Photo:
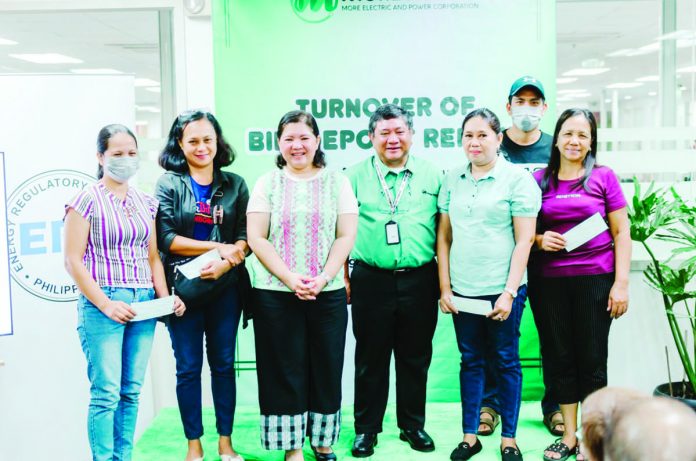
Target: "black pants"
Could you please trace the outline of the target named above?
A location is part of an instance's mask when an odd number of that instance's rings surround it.
[[[356,263],[351,276],[351,288],[353,329],[356,340],[355,367],[355,433],[376,433],[382,431],[382,423],[388,399],[390,362],[393,350],[395,359],[397,414],[397,424],[402,429],[418,429],[424,427],[427,374],[432,355],[432,342],[437,320],[438,281],[436,264],[432,262],[416,269],[404,272],[387,271]]]
[[[255,289],[256,303],[253,322],[255,338],[260,411],[262,415],[295,415],[310,412],[322,414],[333,414],[341,409],[341,385],[347,324],[346,291],[342,289],[320,293],[315,301],[303,301],[298,299],[294,293]]]
[[[614,273],[584,276],[564,277],[540,277],[530,281],[529,290],[530,303],[534,306],[535,316],[541,344],[544,369],[549,380],[551,398],[560,404],[569,404],[583,401],[587,395],[607,385],[608,336],[612,320],[607,309],[609,293],[614,281]]]

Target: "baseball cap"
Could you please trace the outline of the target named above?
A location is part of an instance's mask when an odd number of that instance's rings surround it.
[[[533,77],[529,76],[524,76],[517,79],[512,85],[509,93],[509,97],[511,97],[519,92],[523,88],[528,87],[532,87],[538,91],[543,99],[546,99],[543,85],[539,80]]]

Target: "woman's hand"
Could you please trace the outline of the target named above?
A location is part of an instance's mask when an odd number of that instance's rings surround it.
[[[628,282],[615,281],[610,291],[607,310],[612,318],[617,319],[627,312],[628,306]]]
[[[328,281],[324,277],[323,275],[316,275],[318,276],[305,279],[304,281],[311,287],[309,291],[309,297],[306,298],[306,300],[315,300],[319,293],[328,285]]]
[[[222,244],[218,247],[218,251],[221,257],[229,262],[232,267],[238,266],[244,261],[245,257],[245,253],[243,249],[234,244]]]
[[[512,306],[513,298],[511,294],[507,292],[503,292],[497,299],[495,303],[492,311],[485,316],[493,320],[500,321],[505,321],[510,315],[512,310]]]
[[[174,314],[178,317],[181,317],[184,313],[186,309],[186,307],[183,301],[177,296],[175,296],[173,310]]]
[[[201,273],[200,278],[206,280],[217,280],[224,274],[231,269],[231,264],[226,260],[222,259],[218,261],[212,261],[208,263],[201,269]]]
[[[109,318],[121,324],[125,324],[133,319],[136,315],[135,311],[132,310],[129,305],[121,301],[109,300],[100,310]]]
[[[291,273],[282,281],[289,289],[295,293],[297,297],[303,300],[312,300],[316,298],[312,297],[311,290],[314,288],[308,282],[312,278],[295,273]]]
[[[458,314],[459,312],[453,304],[452,299],[453,294],[451,290],[442,290],[440,298],[440,303],[439,303],[441,311],[445,314]]]
[[[556,232],[550,231],[546,231],[541,237],[539,244],[539,248],[544,251],[554,252],[559,251],[565,248],[566,241],[562,234]]]

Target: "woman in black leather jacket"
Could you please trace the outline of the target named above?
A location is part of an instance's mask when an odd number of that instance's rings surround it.
[[[237,271],[248,252],[245,215],[249,194],[246,184],[240,176],[220,169],[231,164],[234,159],[234,151],[223,137],[220,125],[212,114],[202,111],[184,112],[176,118],[170,130],[167,144],[159,158],[160,165],[167,170],[157,182],[156,195],[160,205],[157,220],[158,244],[164,255],[164,261],[170,285],[173,277],[172,268],[187,257],[194,257],[217,248],[221,259],[207,263],[201,270],[200,279],[216,281],[229,271]],[[236,398],[234,365],[236,334],[241,312],[240,290],[236,276],[230,278],[221,294],[211,301],[203,304],[192,299],[184,316],[170,319],[168,326],[176,360],[177,378],[177,397],[188,448],[186,461],[202,460],[203,452],[200,439],[203,434],[201,407],[201,373],[203,361],[203,339],[204,335],[210,369],[217,430],[219,437],[218,449],[222,461],[244,461],[233,449],[231,437]],[[208,240],[216,220],[224,243]]]

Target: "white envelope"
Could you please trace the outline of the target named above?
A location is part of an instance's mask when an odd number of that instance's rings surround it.
[[[566,240],[565,250],[569,252],[572,251],[595,237],[605,231],[608,227],[605,221],[599,213],[596,213],[563,234]]]
[[[492,310],[492,305],[490,301],[456,296],[452,296],[451,300],[454,307],[461,312],[465,312],[478,315],[488,315]]]
[[[173,295],[168,297],[158,298],[149,301],[132,303],[130,306],[136,313],[136,317],[131,321],[139,321],[146,320],[162,316],[172,314],[174,307],[174,301],[175,297]]]
[[[200,255],[187,263],[177,266],[177,270],[181,272],[187,279],[192,279],[200,276],[201,269],[207,264],[212,261],[218,261],[222,258],[216,248]]]

